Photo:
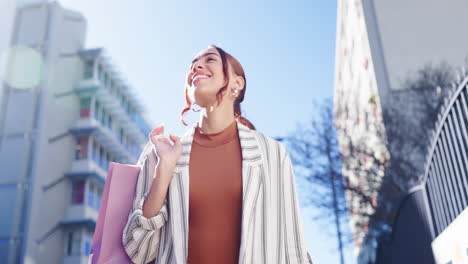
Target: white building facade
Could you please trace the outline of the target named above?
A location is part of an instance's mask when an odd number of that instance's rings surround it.
[[[374,259],[377,246],[374,241],[366,241],[366,237],[372,230],[368,222],[378,206],[379,192],[384,181],[386,167],[391,160],[386,133],[387,128],[382,112],[392,103],[391,98],[392,94],[405,88],[405,80],[428,63],[436,64],[446,62],[455,67],[465,66],[468,50],[468,29],[466,19],[468,8],[468,2],[460,0],[451,0],[443,2],[432,0],[424,1],[420,0],[412,1],[338,0],[336,44],[334,104],[335,120],[341,152],[343,156],[343,174],[348,185],[359,192],[348,192],[347,197],[350,214],[350,225],[354,236],[355,253],[360,256],[359,263],[373,263],[368,261]],[[365,173],[370,167],[375,172],[371,175]],[[423,163],[424,153],[420,157]]]
[[[85,49],[86,21],[82,14],[62,8],[57,2],[42,2],[35,4],[22,5],[17,11],[11,40],[12,46],[22,47],[39,56],[41,60],[37,67],[40,75],[39,81],[30,87],[14,85],[29,83],[23,80],[5,82],[0,115],[0,165],[2,169],[0,180],[0,209],[3,215],[0,221],[0,255],[4,263],[87,263],[109,161],[135,164],[150,131],[151,124],[144,116],[144,108],[130,86],[116,69],[110,58],[103,49]],[[18,76],[17,68],[13,67],[11,76]]]

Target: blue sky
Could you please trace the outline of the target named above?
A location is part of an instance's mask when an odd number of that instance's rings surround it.
[[[276,1],[183,1],[137,0],[133,1],[101,0],[60,0],[63,6],[81,13],[88,19],[86,48],[105,47],[112,59],[147,107],[149,115],[156,125],[164,122],[169,132],[180,136],[187,128],[179,122],[179,114],[184,105],[183,88],[185,74],[191,61],[197,52],[211,44],[217,44],[238,59],[246,72],[247,90],[242,106],[243,114],[262,132],[269,136],[283,136],[293,131],[297,124],[308,121],[313,115],[312,101],[332,96],[335,46],[336,2],[328,0]],[[315,264],[339,263],[335,239],[332,235],[332,230],[326,231],[328,224],[310,221],[312,209],[302,208],[307,244]],[[198,120],[198,114],[190,111],[185,120],[189,125]],[[346,252],[346,263],[354,263],[351,247]]]

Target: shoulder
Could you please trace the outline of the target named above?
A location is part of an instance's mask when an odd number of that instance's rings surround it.
[[[282,158],[286,155],[288,155],[287,149],[286,148],[283,143],[272,137],[265,134],[265,133],[255,130],[250,130],[252,134],[256,137],[258,145],[260,146],[263,152],[269,152],[266,154],[272,154],[272,152],[276,152],[279,157]]]

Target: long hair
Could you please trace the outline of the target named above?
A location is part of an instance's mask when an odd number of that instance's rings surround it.
[[[226,52],[221,48],[214,45],[210,45],[209,47],[215,48],[221,56],[222,62],[223,72],[225,79],[225,85],[220,89],[216,95],[216,99],[219,105],[222,100],[222,93],[228,88],[229,80],[228,67],[228,63],[233,68],[234,73],[244,78],[244,89],[240,90],[239,94],[235,100],[234,105],[234,115],[236,119],[244,125],[251,129],[256,130],[254,125],[247,119],[241,115],[241,102],[243,102],[246,90],[246,79],[245,74],[243,68],[239,62],[233,56]],[[190,110],[192,103],[188,95],[188,90],[190,86],[187,73],[186,82],[184,88],[184,92],[186,105],[184,109],[180,112],[180,119],[183,124],[187,126],[183,118],[185,113]]]

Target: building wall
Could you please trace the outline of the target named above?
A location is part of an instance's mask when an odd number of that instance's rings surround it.
[[[355,189],[360,188],[363,195],[358,195],[354,192],[347,191],[346,196],[350,213],[350,224],[355,242],[355,253],[358,254],[370,219],[367,215],[372,214],[376,205],[368,202],[366,198],[377,200],[378,191],[383,175],[383,167],[376,166],[370,155],[383,160],[388,159],[388,152],[385,146],[385,130],[383,125],[380,102],[381,96],[377,86],[373,63],[373,59],[371,55],[364,18],[361,5],[353,1],[338,1],[338,19],[335,73],[334,116],[340,148],[345,166],[342,172],[348,187]],[[367,175],[364,171],[375,165],[378,175]],[[362,154],[366,151],[369,155]]]
[[[74,156],[74,149],[76,145],[76,139],[68,133],[68,129],[79,116],[79,99],[75,94],[71,93],[75,85],[82,75],[83,64],[76,52],[84,48],[86,29],[86,22],[83,16],[76,12],[64,9],[57,4],[52,3],[41,7],[24,8],[24,29],[19,29],[21,40],[26,40],[34,28],[31,24],[41,23],[39,21],[46,23],[42,30],[44,39],[41,43],[43,48],[45,69],[43,85],[41,91],[41,109],[38,121],[41,126],[37,143],[37,154],[34,158],[35,164],[33,171],[35,176],[32,192],[30,219],[28,225],[28,235],[25,262],[29,259],[33,259],[35,263],[63,263],[64,255],[65,233],[56,227],[63,218],[67,207],[70,203],[70,182],[62,181],[44,192],[43,188],[64,177],[65,172],[70,169]],[[43,239],[40,244],[35,242],[39,239]]]
[[[352,157],[343,161],[343,174],[351,186],[356,182],[366,188],[371,197],[379,197],[379,193],[384,177],[385,166],[375,167],[375,179],[370,181],[365,175],[355,168],[363,165],[368,157],[354,156],[350,146],[362,146],[380,157],[384,163],[392,156],[388,151],[385,121],[381,115],[392,102],[392,97],[395,92],[402,90],[404,81],[428,63],[438,64],[444,61],[453,66],[463,66],[468,52],[468,38],[465,15],[468,10],[468,2],[460,0],[453,0],[442,2],[434,0],[424,1],[420,0],[412,1],[339,0],[338,4],[336,48],[335,83],[335,118],[341,153],[346,157]],[[359,196],[348,192],[347,197],[350,210],[351,229],[355,234],[355,253],[369,256],[362,258],[363,264],[375,257],[375,241],[363,239],[372,231],[370,227],[365,225],[366,219],[354,214],[353,209],[359,207]],[[364,206],[364,210],[372,214],[376,205],[373,201]],[[419,160],[424,157],[425,153],[418,155],[412,155],[411,160]],[[369,104],[371,96],[376,103]],[[364,219],[364,225],[357,224]],[[411,111],[410,105],[407,110]]]
[[[75,52],[83,48],[86,24],[81,14],[62,9],[57,3],[39,3],[41,4],[23,5],[18,11],[14,27],[13,44],[30,47],[41,56],[43,63],[42,67],[43,71],[42,80],[37,86],[26,89],[17,89],[11,86],[11,92],[8,97],[4,130],[5,136],[0,151],[0,163],[5,173],[1,183],[11,183],[9,190],[0,192],[5,204],[0,205],[7,216],[0,230],[5,235],[13,238],[14,243],[9,245],[9,253],[5,247],[0,255],[10,257],[8,263],[18,263],[22,261],[29,263],[63,263],[63,253],[57,250],[63,248],[63,234],[55,227],[63,217],[68,200],[58,199],[56,197],[68,197],[67,193],[70,189],[65,180],[44,192],[44,187],[63,177],[64,173],[70,166],[74,151],[75,141],[70,135],[66,136],[71,121],[75,120],[79,113],[78,100],[75,95],[57,97],[61,92],[70,91],[80,74],[80,61]],[[64,134],[64,138],[49,143],[53,137]],[[22,232],[26,236],[19,236]]]
[[[10,47],[11,37],[14,19],[16,4],[16,0],[2,0],[0,3],[0,36],[2,36],[0,39],[0,60],[4,59]],[[2,106],[3,91],[4,91],[2,82],[0,85],[0,110]],[[1,123],[2,117],[0,113],[0,126],[1,128]],[[0,71],[2,71],[2,67],[0,65]],[[2,77],[0,77],[0,81],[2,81]]]

